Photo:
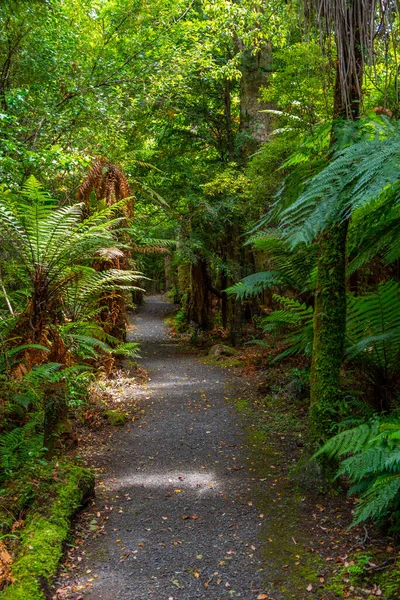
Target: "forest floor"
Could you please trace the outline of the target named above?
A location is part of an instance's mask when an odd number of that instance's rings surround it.
[[[348,531],[353,503],[342,496],[330,496],[298,491],[290,476],[301,452],[307,409],[300,403],[295,405],[288,394],[277,397],[273,383],[260,397],[259,374],[235,367],[235,359],[225,360],[226,369],[174,339],[164,321],[172,307],[160,297],[151,297],[133,318],[130,339],[140,342],[141,352],[140,366],[146,370],[148,377],[135,384],[126,379],[116,383],[114,393],[122,410],[135,403],[135,416],[104,439],[93,436],[84,450],[83,459],[97,474],[96,500],[80,515],[75,528],[74,539],[58,577],[53,599],[96,600],[190,600],[198,598],[255,600],[287,600],[351,598],[398,598],[385,591],[379,585],[380,564],[392,565],[396,560],[396,552],[390,541],[361,528]]]

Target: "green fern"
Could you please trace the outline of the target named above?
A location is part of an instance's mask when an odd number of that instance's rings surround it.
[[[0,463],[5,475],[9,476],[10,472],[14,471],[25,465],[29,462],[38,459],[42,455],[43,447],[43,436],[40,430],[37,418],[32,420],[22,427],[17,427],[10,431],[3,432],[0,436]]]
[[[291,249],[288,243],[277,230],[269,230],[265,233],[257,232],[251,236],[252,242],[256,248],[263,251],[270,266],[270,270],[259,272],[246,277],[226,290],[227,294],[235,294],[237,298],[241,300],[256,296],[266,289],[284,287],[292,289],[297,292],[305,292],[315,287],[315,281],[317,254],[316,246],[299,245],[295,250]]]
[[[362,141],[337,152],[331,162],[311,180],[300,197],[281,213],[281,226],[286,232],[288,239],[293,247],[302,242],[310,243],[318,234],[328,226],[346,219],[358,210],[370,207],[379,200],[386,201],[389,194],[393,205],[398,204],[398,157],[400,153],[400,124],[383,119],[378,123],[364,122],[359,127],[364,127],[365,135],[361,136]]]
[[[236,283],[225,290],[227,294],[235,294],[237,298],[241,300],[258,295],[261,292],[273,286],[278,286],[284,284],[283,279],[277,271],[264,271],[247,276],[237,283]]]
[[[393,401],[396,397],[400,375],[400,284],[391,280],[379,285],[376,292],[361,296],[349,297],[346,335],[347,339],[346,356],[357,366],[373,392],[373,398],[378,408],[382,410],[389,410]]]
[[[312,350],[313,334],[313,309],[305,304],[298,301],[298,299],[283,297],[276,294],[272,297],[284,307],[279,310],[273,311],[261,320],[264,333],[274,335],[276,339],[282,339],[287,346],[285,350],[275,357],[274,361],[278,361],[294,354],[310,355]]]
[[[381,524],[389,523],[390,527],[397,530],[400,524],[395,521],[400,505],[400,418],[395,416],[390,419],[375,419],[370,422],[342,432],[331,439],[316,453],[315,458],[324,454],[331,458],[338,458],[341,462],[337,473],[337,477],[345,475],[352,483],[349,494],[357,494],[361,500],[355,511],[353,526],[370,518]]]

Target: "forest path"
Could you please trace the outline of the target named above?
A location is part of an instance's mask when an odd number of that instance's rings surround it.
[[[133,319],[134,329],[130,339],[140,341],[142,358],[139,363],[149,372],[150,381],[137,389],[146,415],[139,421],[117,432],[106,449],[107,463],[92,511],[94,516],[106,513],[105,534],[90,534],[79,547],[79,566],[62,579],[63,586],[70,585],[71,593],[68,597],[102,600],[189,600],[198,598],[254,600],[265,593],[264,587],[273,573],[263,570],[260,534],[267,524],[268,514],[260,515],[255,500],[265,480],[254,465],[245,441],[239,415],[226,397],[235,394],[236,378],[219,367],[205,365],[171,340],[163,319],[172,307],[162,297],[147,297],[145,305]]]

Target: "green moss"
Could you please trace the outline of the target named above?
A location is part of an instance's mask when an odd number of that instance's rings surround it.
[[[400,559],[398,559],[395,565],[389,571],[389,569],[380,574],[377,578],[377,582],[380,587],[384,593],[384,596],[388,598],[388,600],[397,600],[400,596]]]
[[[5,590],[1,595],[2,600],[45,600],[46,597],[43,591],[40,587],[38,581],[33,577],[29,579],[26,578],[23,583],[16,583],[10,587]]]
[[[12,569],[12,574],[16,581],[3,592],[2,599],[7,600],[41,600],[45,598],[45,591],[51,584],[52,579],[57,570],[59,562],[63,554],[63,544],[69,533],[71,518],[85,499],[89,496],[93,489],[94,480],[90,470],[75,466],[63,466],[58,476],[64,480],[57,484],[53,501],[48,508],[28,517],[26,526],[21,535],[21,549]]]
[[[375,586],[379,587],[385,600],[398,600],[400,596],[400,559],[396,563],[389,566],[382,572],[378,571],[369,573],[366,569],[370,558],[374,564],[381,564],[388,558],[386,554],[379,551],[375,552],[371,549],[372,556],[366,555],[362,552],[355,552],[347,557],[348,565],[341,568],[329,579],[326,585],[326,591],[334,593],[338,597],[346,597],[351,586],[355,594],[362,593],[362,590]]]
[[[298,600],[309,596],[307,589],[308,584],[319,584],[318,575],[325,564],[321,557],[308,551],[310,541],[304,529],[300,512],[301,495],[294,490],[291,481],[280,475],[277,479],[277,469],[281,464],[286,464],[286,458],[274,441],[282,432],[282,424],[288,408],[280,406],[278,399],[267,397],[263,405],[256,407],[249,400],[238,398],[234,400],[235,409],[247,420],[246,440],[252,454],[251,463],[255,476],[266,483],[256,497],[257,511],[269,516],[262,523],[260,535],[264,562],[267,566],[268,580],[265,585],[268,591],[280,594],[287,600]],[[298,435],[299,423],[292,432]],[[290,426],[286,428],[293,430],[293,424],[290,420]],[[265,422],[264,413],[269,418]]]
[[[110,424],[114,426],[121,427],[125,424],[127,420],[127,416],[125,413],[117,411],[118,410],[107,410],[102,413],[102,416],[108,420]]]
[[[346,293],[345,252],[347,228],[347,222],[329,228],[320,237],[320,252],[315,300],[313,355],[310,379],[310,397],[311,401],[310,420],[310,429],[311,445],[315,447],[319,444],[320,440],[331,436],[339,408],[340,396],[340,370],[342,365],[346,320]]]
[[[211,357],[207,356],[207,357],[203,359],[204,364],[210,366],[229,367],[233,368],[238,367],[243,367],[244,365],[243,360],[239,358],[235,357],[222,357],[218,359]]]
[[[244,413],[249,411],[249,403],[246,399],[238,398],[236,400],[235,398],[234,404],[237,411],[241,413]]]

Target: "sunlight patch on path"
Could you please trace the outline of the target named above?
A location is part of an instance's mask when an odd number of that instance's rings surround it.
[[[150,474],[142,474],[142,473],[124,476],[110,482],[113,490],[130,487],[163,488],[169,489],[176,493],[186,490],[195,490],[202,494],[209,492],[217,492],[218,482],[213,473],[205,473],[201,471],[189,471],[185,472],[177,471],[161,471]]]

